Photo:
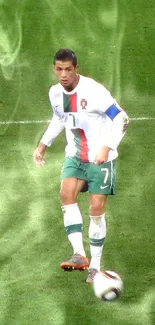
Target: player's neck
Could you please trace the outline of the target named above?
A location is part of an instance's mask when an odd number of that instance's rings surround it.
[[[64,89],[68,92],[70,92],[74,90],[78,84],[79,82],[80,76],[77,74],[75,79],[71,85],[67,87],[64,87]]]

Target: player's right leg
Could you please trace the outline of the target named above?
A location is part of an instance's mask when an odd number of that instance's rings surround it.
[[[89,267],[89,262],[84,250],[82,234],[83,222],[82,218],[77,202],[77,195],[81,190],[85,183],[83,172],[77,164],[76,160],[67,158],[67,161],[65,161],[64,167],[61,178],[62,178],[60,194],[62,205],[62,209],[64,217],[64,226],[73,249],[73,256],[68,260],[61,263],[61,268],[68,271],[73,270],[81,270],[85,269]]]

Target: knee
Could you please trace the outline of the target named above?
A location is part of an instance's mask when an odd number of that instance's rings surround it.
[[[102,200],[97,196],[95,196],[91,198],[89,209],[89,212],[91,216],[98,216],[102,215],[105,211],[105,207],[106,199],[102,199]]]
[[[76,203],[76,199],[74,193],[72,191],[65,189],[61,188],[60,191],[60,198],[62,205],[66,205]]]

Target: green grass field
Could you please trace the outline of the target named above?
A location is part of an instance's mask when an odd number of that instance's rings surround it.
[[[0,146],[1,150],[0,161],[1,196],[0,203],[0,325],[155,325],[155,218],[155,197],[154,192],[155,174],[154,170],[155,152],[155,111],[154,79],[155,63],[154,59],[155,45],[154,41],[155,25],[155,5],[153,0],[134,2],[110,0],[87,0],[22,0],[0,0]],[[51,69],[53,54],[61,47],[69,47],[74,49],[79,59],[80,73],[94,78],[103,83],[125,109],[131,119],[127,134],[119,148],[119,158],[117,166],[117,196],[108,198],[107,211],[108,232],[105,247],[102,268],[116,270],[120,273],[124,282],[124,293],[116,303],[102,303],[95,297],[91,288],[85,284],[85,272],[63,273],[58,265],[64,258],[68,258],[72,252],[64,230],[59,198],[59,178],[64,156],[65,134],[60,135],[46,154],[46,166],[38,170],[33,163],[32,154],[51,117],[51,110],[48,98],[48,89],[56,81]],[[84,219],[84,240],[86,249],[89,255],[88,230],[88,194],[80,194],[79,203]]]

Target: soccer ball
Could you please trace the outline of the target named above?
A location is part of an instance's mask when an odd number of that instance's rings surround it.
[[[102,272],[100,271],[96,273],[96,274],[93,281],[93,289],[96,296],[98,298],[103,301],[111,301],[115,300],[119,297],[122,292],[123,288],[123,282],[120,277],[116,272],[112,271],[104,271]]]

